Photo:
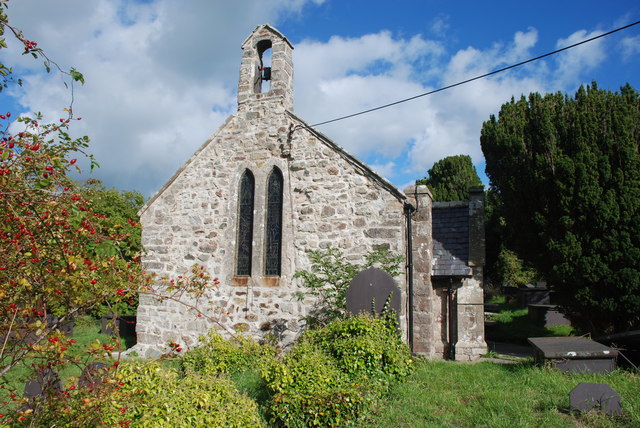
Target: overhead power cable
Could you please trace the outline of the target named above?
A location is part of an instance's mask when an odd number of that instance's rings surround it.
[[[440,92],[459,86],[481,79],[539,60],[559,53],[593,41],[610,35],[617,32],[624,30],[636,25],[640,24],[640,20],[624,26],[570,45],[542,55],[484,74],[427,92],[387,104],[344,116],[311,125],[311,127],[315,127],[347,119],[390,107],[403,103]]]

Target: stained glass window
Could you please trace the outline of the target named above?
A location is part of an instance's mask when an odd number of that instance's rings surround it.
[[[251,270],[252,249],[253,235],[254,190],[255,182],[253,174],[247,169],[241,179],[239,197],[237,249],[237,260],[236,275],[251,276]]]
[[[267,185],[266,206],[265,249],[265,275],[274,276],[279,276],[281,272],[282,216],[283,202],[283,177],[281,171],[275,166],[268,178]]]

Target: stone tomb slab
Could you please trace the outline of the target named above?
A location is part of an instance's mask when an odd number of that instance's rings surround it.
[[[394,310],[398,319],[400,312],[400,291],[392,277],[387,272],[377,268],[372,267],[362,271],[353,278],[346,292],[346,303],[347,311],[355,315],[363,312],[371,314],[375,303],[375,312],[377,316],[381,314],[388,299],[391,295],[390,309]]]
[[[528,304],[528,318],[537,325],[543,327],[563,325],[570,325],[570,321],[559,311],[557,305],[539,304]]]
[[[528,338],[528,342],[533,346],[533,352],[535,361],[540,364],[546,364],[556,368],[563,372],[607,373],[616,369],[616,365],[617,351],[594,341],[581,337],[539,337],[535,338]]]
[[[598,383],[590,383],[584,382],[579,384],[571,391],[569,396],[570,400],[570,409],[572,412],[577,411],[581,412],[594,410],[601,411],[609,415],[622,415],[621,402],[620,395],[612,388],[608,384]]]

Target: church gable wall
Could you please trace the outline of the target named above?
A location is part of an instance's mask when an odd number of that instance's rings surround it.
[[[339,247],[354,260],[362,260],[362,256],[375,248],[384,247],[401,254],[405,252],[404,219],[402,201],[377,183],[372,177],[371,172],[350,161],[344,154],[335,150],[308,131],[302,129],[295,132],[292,140],[290,170],[295,232],[294,243],[299,250]]]
[[[412,323],[407,322],[408,294],[407,278],[403,275],[395,279],[402,292],[401,330],[414,352],[439,359],[454,342],[448,323],[446,289],[432,287],[432,198],[425,186],[413,186],[404,194],[320,133],[310,128],[293,113],[293,81],[292,44],[276,29],[266,24],[257,27],[242,45],[243,53],[238,86],[238,113],[227,120],[141,211],[142,239],[146,252],[142,259],[146,270],[171,279],[184,274],[194,265],[203,267],[221,282],[196,303],[181,295],[182,303],[168,299],[160,301],[144,295],[139,298],[136,353],[152,357],[172,340],[188,348],[197,345],[197,338],[212,328],[227,336],[243,330],[256,338],[271,334],[284,345],[291,343],[303,328],[299,321],[312,306],[312,300],[298,301],[293,294],[303,290],[299,280],[293,278],[296,271],[312,269],[307,251],[334,247],[340,249],[351,262],[362,263],[365,255],[374,249],[382,247],[407,256],[407,214],[412,218]],[[458,359],[474,359],[484,350],[481,291],[483,246],[469,251],[473,276],[462,283],[458,300]],[[480,213],[469,225],[469,234],[477,237],[470,242],[482,242],[482,222]],[[481,213],[481,202],[471,203],[470,212]],[[183,303],[196,307],[206,315],[199,317]]]
[[[138,341],[141,347],[151,348],[172,340],[189,345],[195,344],[195,338],[213,327],[231,332],[245,329],[256,336],[274,332],[285,342],[293,339],[300,329],[299,318],[306,314],[307,302],[296,301],[292,294],[300,289],[292,277],[296,270],[310,269],[306,250],[333,247],[341,248],[353,262],[361,262],[364,254],[381,245],[404,255],[404,220],[401,200],[373,180],[367,171],[306,130],[299,129],[288,135],[294,124],[283,110],[265,105],[231,118],[146,208],[142,214],[145,269],[160,275],[178,276],[195,264],[203,266],[222,283],[209,294],[212,304],[208,313],[216,322],[186,312],[182,305],[167,302],[160,304],[143,296],[139,313]],[[282,172],[284,185],[283,200],[281,275],[273,278],[263,275],[264,219],[267,177],[275,166]],[[250,277],[235,276],[239,182],[245,170],[250,170],[255,179],[254,222],[252,272]],[[399,284],[404,291],[404,278],[399,278]]]

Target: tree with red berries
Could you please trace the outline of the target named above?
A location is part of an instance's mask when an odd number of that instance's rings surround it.
[[[68,412],[74,406],[67,402],[74,397],[75,385],[57,391],[54,398],[26,403],[21,397],[23,391],[9,391],[4,376],[20,365],[32,371],[34,376],[72,364],[82,365],[99,360],[106,362],[111,374],[116,372],[118,361],[112,361],[111,352],[118,351],[120,341],[94,346],[82,353],[70,351],[76,342],[65,335],[65,326],[76,316],[101,307],[131,302],[140,292],[178,300],[186,293],[197,299],[211,284],[216,284],[201,267],[194,267],[193,271],[174,281],[149,277],[142,272],[136,252],[139,246],[139,227],[135,220],[128,218],[126,227],[118,227],[96,200],[96,188],[80,186],[70,178],[69,172],[80,172],[78,158],[88,158],[92,169],[97,164],[87,152],[89,137],[72,138],[70,128],[76,119],[71,108],[65,108],[62,117],[52,122],[38,115],[14,117],[9,111],[0,115],[0,392],[0,423],[24,422],[38,425],[42,414],[56,406]],[[7,2],[3,0],[0,4],[0,49],[7,47],[2,35],[7,31],[24,44],[24,53],[44,60],[46,71],[55,70],[65,77],[68,85],[83,81],[82,74],[72,68],[67,72],[50,60],[36,43],[27,39],[19,30],[10,25],[6,14]],[[22,82],[12,77],[11,68],[0,63],[0,90]],[[100,421],[100,412],[88,407],[80,414],[94,419],[76,422],[78,426],[92,425]],[[107,382],[110,387],[102,390],[102,398],[119,389]],[[180,345],[172,343],[167,350],[173,353],[181,351]],[[92,400],[99,407],[98,394]],[[194,312],[201,313],[192,305]]]

